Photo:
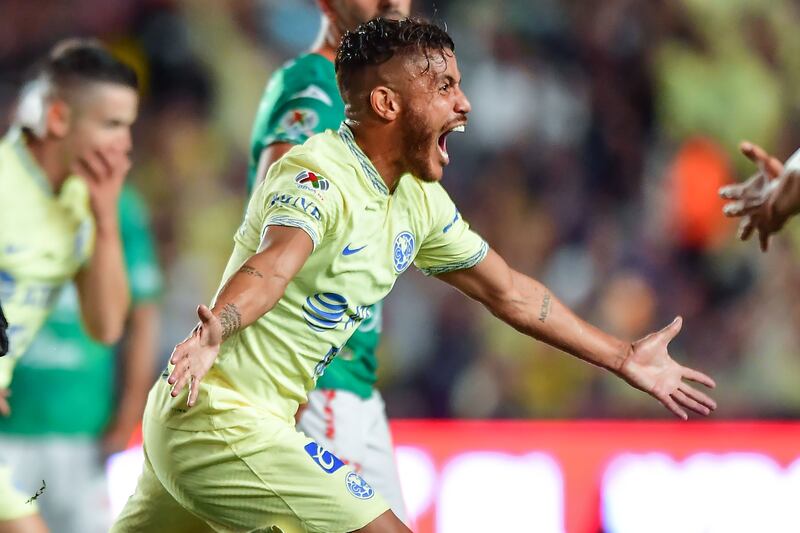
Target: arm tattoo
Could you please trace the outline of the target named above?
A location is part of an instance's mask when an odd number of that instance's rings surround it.
[[[260,278],[263,278],[263,275],[256,269],[252,267],[247,265],[243,265],[239,270],[239,272]]]
[[[539,321],[543,323],[545,322],[550,313],[551,307],[551,297],[549,293],[545,293],[542,302],[540,312]]]
[[[229,303],[223,307],[219,317],[223,330],[223,339],[226,339],[235,332],[239,330],[241,326],[241,314],[236,305]]]

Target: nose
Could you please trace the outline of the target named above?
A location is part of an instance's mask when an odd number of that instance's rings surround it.
[[[119,149],[126,153],[130,152],[132,149],[132,137],[130,129],[126,128],[122,134],[119,144]]]
[[[458,90],[458,94],[456,95],[455,108],[455,112],[466,115],[471,111],[471,104],[466,95],[459,86]]]

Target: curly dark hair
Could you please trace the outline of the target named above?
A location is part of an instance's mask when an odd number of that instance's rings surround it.
[[[354,77],[363,72],[365,68],[377,66],[386,62],[399,53],[420,53],[428,60],[429,69],[431,52],[445,55],[446,50],[455,51],[455,45],[445,29],[424,20],[410,18],[398,20],[376,18],[360,25],[356,30],[347,32],[343,37],[337,52],[335,64],[339,89],[343,96],[347,94]]]

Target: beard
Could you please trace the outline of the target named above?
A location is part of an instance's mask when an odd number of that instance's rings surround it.
[[[422,181],[431,182],[441,179],[436,175],[431,159],[431,148],[438,143],[439,132],[433,130],[426,122],[426,115],[411,109],[407,109],[402,125],[402,154],[405,159],[407,171]]]

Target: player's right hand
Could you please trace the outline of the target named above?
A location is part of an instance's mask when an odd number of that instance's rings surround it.
[[[780,230],[785,223],[785,219],[776,215],[774,208],[774,201],[778,192],[779,178],[784,170],[784,165],[776,158],[772,156],[761,147],[751,142],[743,142],[740,146],[741,152],[757,166],[758,171],[744,183],[725,186],[720,189],[719,194],[723,199],[730,200],[723,208],[723,213],[729,217],[742,217],[739,228],[739,238],[744,241],[748,240],[754,231],[758,231],[760,244],[763,251],[767,251],[770,235]]]
[[[117,221],[117,204],[124,181],[131,166],[131,162],[128,153],[122,150],[108,149],[104,150],[92,149],[79,156],[74,166],[73,171],[84,178],[89,188],[91,210],[100,224],[109,219],[112,223]]]
[[[219,319],[204,305],[200,305],[197,310],[200,322],[186,339],[175,347],[170,358],[170,362],[174,367],[168,379],[168,383],[173,385],[171,395],[175,398],[188,384],[189,390],[187,404],[190,408],[196,403],[201,380],[212,366],[218,354],[223,338],[223,331]]]

